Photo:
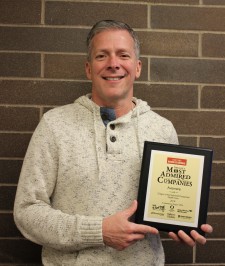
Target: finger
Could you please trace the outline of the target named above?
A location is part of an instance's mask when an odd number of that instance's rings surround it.
[[[211,225],[207,224],[202,224],[204,225],[201,225],[202,232],[203,231],[206,233],[212,233],[213,231],[213,227]]]
[[[191,247],[194,247],[195,245],[195,241],[183,231],[181,229],[179,232],[178,230],[178,235],[182,241]]]
[[[135,233],[148,234],[146,233],[157,234],[160,232],[155,228],[150,226],[142,225],[137,225],[135,229]]]
[[[192,238],[197,242],[200,244],[204,245],[206,242],[206,238],[199,234],[197,231],[193,230],[192,229],[191,234]]]
[[[171,239],[177,242],[181,242],[181,239],[177,236],[178,235],[173,232],[169,232],[168,235]]]
[[[139,240],[141,240],[145,238],[145,234],[133,234],[132,233],[130,242],[134,242],[133,241],[135,242]]]

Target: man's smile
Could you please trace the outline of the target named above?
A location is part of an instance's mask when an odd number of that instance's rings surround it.
[[[123,76],[109,77],[105,76],[101,77],[105,80],[112,81],[117,81],[122,79],[127,75],[121,75]]]

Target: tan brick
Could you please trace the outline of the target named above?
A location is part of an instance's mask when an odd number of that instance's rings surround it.
[[[212,168],[212,172],[211,185],[214,186],[225,186],[225,163],[213,163]]]
[[[212,234],[208,234],[209,237],[214,238],[225,238],[225,215],[208,215],[207,223],[211,224],[213,227],[213,232]]]
[[[16,188],[15,186],[0,186],[0,210],[11,210],[13,209],[13,205],[15,196]]]
[[[198,104],[198,95],[197,86],[193,86],[161,84],[149,84],[151,85],[143,84],[135,84],[134,94],[135,96],[144,100],[148,102],[151,107],[174,108],[197,108]]]
[[[74,55],[63,55],[51,54],[47,54],[44,61],[45,65],[44,70],[45,68],[44,76],[48,78],[55,78],[76,79],[80,79],[78,80],[86,79],[85,68],[85,66],[86,56]]]
[[[225,8],[214,8],[200,7],[178,6],[162,6],[151,6],[151,27],[154,29],[169,29],[192,30],[196,30],[219,31],[225,31],[225,19],[224,21],[225,13]]]
[[[197,146],[197,138],[195,137],[188,137],[178,136],[180,146],[181,145],[183,145],[195,147]]]
[[[221,240],[213,240],[207,242],[206,245],[202,246],[203,245],[197,245],[196,256],[196,263],[206,263],[206,265],[210,263],[211,263],[216,266],[217,264],[215,263],[223,263],[225,260],[225,254],[224,250],[225,242],[224,240],[220,241]]]
[[[3,50],[35,51],[68,52],[81,52],[86,53],[86,44],[85,44],[88,31],[87,29],[60,28],[48,28],[26,27],[0,27],[0,35],[5,37],[0,39],[0,49]]]
[[[159,81],[168,82],[181,82],[202,83],[225,83],[225,60],[217,60],[195,59],[186,59],[164,58],[152,58],[150,64],[151,81],[161,82]]]
[[[201,107],[204,108],[220,109],[224,109],[225,111],[225,87],[215,86],[204,86],[201,93]]]
[[[140,57],[141,63],[142,61],[142,65],[141,76],[137,79],[137,83],[139,81],[148,81],[148,59],[144,57]]]
[[[161,110],[157,110],[158,113],[172,121],[178,133],[178,134],[197,135],[199,134],[204,135],[224,135],[225,129],[225,123],[221,123],[221,121],[225,121],[225,112],[214,112],[204,111],[200,112],[196,111],[176,111],[164,110],[166,111]],[[207,148],[207,146],[209,146],[209,143],[205,143]]]
[[[208,211],[211,212],[225,212],[225,206],[224,202],[225,196],[225,190],[223,189],[211,189],[209,195],[209,202]]]
[[[38,108],[34,108],[6,107],[0,107],[0,118],[1,116],[0,125],[0,130],[11,131],[33,131],[36,127],[39,121],[40,111]]]
[[[0,62],[5,62],[0,64],[0,72],[2,77],[40,77],[40,64],[41,60],[39,54],[30,54],[26,53],[22,54],[16,53],[0,53]]]
[[[203,0],[203,4],[206,5],[225,5],[225,4],[224,0]]]
[[[19,175],[21,170],[22,164],[22,160],[0,160],[0,183],[15,184],[17,184]]]
[[[193,251],[191,248],[185,245],[180,245],[180,243],[176,243],[175,241],[164,241],[162,242],[165,252],[165,257],[166,263],[179,264],[183,265],[186,263],[192,263]],[[175,250],[179,250],[179,256],[177,256],[177,254],[175,251]]]
[[[199,0],[145,0],[140,2],[144,3],[142,2],[147,3],[152,3],[156,4],[160,3],[161,5],[161,3],[170,4],[188,4],[190,5],[199,4]],[[139,1],[135,0],[118,0],[121,2],[136,2],[136,3]],[[105,2],[105,0],[98,0],[98,2]],[[224,0],[220,0],[222,1]]]
[[[11,133],[0,133],[0,148],[1,146],[0,153],[0,157],[7,157],[11,158],[14,157],[18,157],[23,158],[27,149],[31,136],[31,134],[27,134]]]
[[[190,265],[197,266],[216,266],[213,264],[214,265],[204,264],[193,264],[195,263],[189,264],[185,264],[181,263],[183,264],[176,264],[176,266],[192,266]],[[167,264],[166,262],[165,266],[174,266],[174,264]]]
[[[0,239],[0,249],[2,253],[1,258],[1,259],[4,263],[3,264],[5,265],[9,263],[9,264],[20,265],[20,266],[25,265],[30,265],[41,266],[41,246],[33,243],[33,242],[23,239],[24,238],[20,238],[18,239]]]
[[[14,214],[4,213],[0,213],[1,226],[0,229],[0,237],[20,237],[22,236],[18,229],[17,228],[14,222],[13,215]]]
[[[137,31],[140,40],[141,46],[141,53],[149,55],[180,56],[187,56],[198,57],[198,38],[197,34],[172,33],[160,32],[155,32]]]
[[[40,24],[41,18],[41,1],[39,0],[10,0],[1,0],[0,3],[0,11],[1,9],[0,16],[0,23],[11,24]]]
[[[62,2],[53,1],[49,2],[46,2],[46,24],[57,25],[79,25],[91,26],[100,20],[105,19],[109,19],[120,20],[129,24],[131,27],[136,28],[147,27],[147,5],[134,4],[112,3],[102,3],[76,2]]]
[[[199,0],[147,0],[147,2],[156,4],[160,3],[171,4],[185,4],[192,5],[197,4],[195,5],[199,4]]]
[[[89,82],[53,81],[45,81],[11,80],[0,80],[1,93],[0,96],[0,104],[16,104],[39,105],[60,105],[72,103],[80,96],[91,92],[91,85]]]
[[[225,138],[223,137],[201,137],[200,140],[200,146],[204,147],[208,147],[213,149],[213,159],[216,160],[225,160]],[[225,121],[224,119],[222,120],[217,120],[221,122],[221,121]]]
[[[225,47],[225,38],[224,34],[203,34],[202,41],[202,55],[206,57],[213,57],[224,58],[225,56],[225,49],[222,48]]]

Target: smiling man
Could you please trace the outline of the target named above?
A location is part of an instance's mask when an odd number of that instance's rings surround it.
[[[92,82],[92,100],[100,106],[106,106],[114,108],[116,113],[117,117],[122,115],[130,111],[134,104],[132,101],[134,80],[140,76],[141,70],[141,62],[138,58],[133,39],[129,32],[123,29],[114,29],[106,30],[97,34],[93,39],[91,43],[91,51],[89,56],[89,60],[86,64],[86,70],[87,76]]]
[[[133,83],[141,74],[141,63],[139,59],[139,42],[135,33],[128,25],[121,22],[107,20],[98,22],[91,30],[87,38],[88,54],[88,59],[85,67],[87,76],[92,82],[92,93],[77,99],[74,103],[53,109],[45,113],[33,135],[24,160],[17,191],[14,210],[15,223],[26,238],[43,246],[42,257],[43,265],[85,265],[140,266],[151,265],[159,266],[164,264],[164,254],[158,231],[150,226],[135,224],[133,218],[138,204],[136,200],[138,188],[144,140],[168,143],[178,143],[176,132],[171,122],[152,111],[147,103],[133,96]],[[192,238],[181,231],[177,234],[169,233],[170,237],[176,241],[180,241],[192,246],[197,242],[203,244],[207,241],[195,231],[191,232]],[[202,230],[209,233],[213,230],[210,225],[202,225]]]

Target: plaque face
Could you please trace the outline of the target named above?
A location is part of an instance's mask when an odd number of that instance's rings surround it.
[[[144,148],[138,195],[138,207],[135,220],[137,223],[149,225],[154,227],[161,231],[174,232],[182,230],[189,234],[194,229],[204,236],[204,232],[199,228],[202,224],[206,223],[211,174],[212,158],[212,150],[208,149],[178,145],[167,144],[145,141]]]

